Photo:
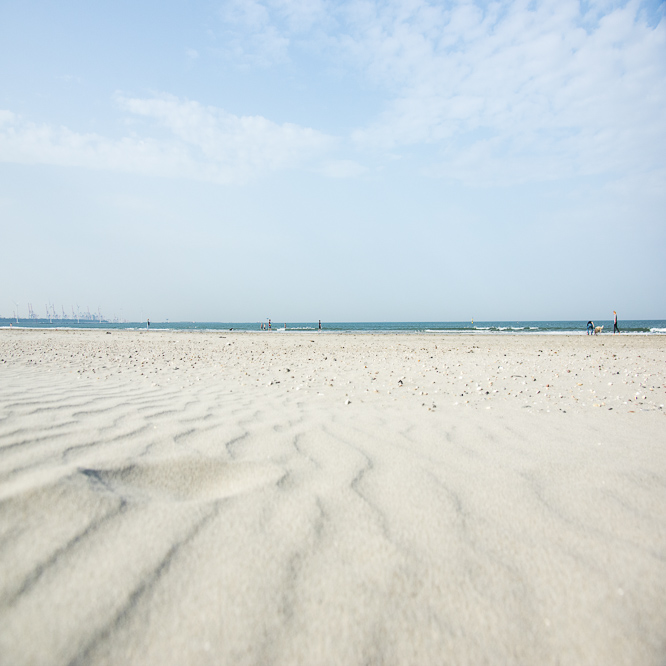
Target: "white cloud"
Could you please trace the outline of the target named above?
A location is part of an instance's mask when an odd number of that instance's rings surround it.
[[[80,84],[82,82],[80,77],[68,74],[64,75],[61,75],[56,77],[56,79],[62,82],[70,84],[71,83],[78,83]]]
[[[265,172],[302,166],[324,154],[333,146],[333,139],[315,130],[288,123],[277,124],[261,116],[236,116],[221,109],[171,97],[141,99],[118,96],[118,102],[123,109],[148,121],[147,133],[157,125],[168,130],[167,138],[157,139],[133,135],[117,140],[95,134],[80,134],[66,128],[28,122],[8,111],[0,111],[0,161],[30,164],[48,164],[117,170],[157,176],[180,177],[224,183],[243,183]]]
[[[358,147],[395,153],[427,146],[439,153],[439,159],[427,158],[430,172],[471,182],[497,183],[547,179],[634,169],[647,170],[665,165],[660,147],[666,144],[666,23],[663,12],[637,0],[500,0],[487,2],[479,0],[357,0],[342,2],[295,0],[255,0],[243,5],[245,57],[252,52],[251,41],[269,34],[282,41],[272,60],[266,49],[274,42],[268,37],[261,52],[267,61],[289,58],[294,45],[317,39],[317,48],[327,48],[332,61],[360,73],[367,83],[385,95],[385,110],[351,135]]]
[[[216,107],[204,106],[194,101],[182,101],[170,96],[147,99],[136,99],[119,96],[118,100],[121,106],[135,115],[142,116],[156,121],[171,132],[174,138],[189,149],[199,162],[212,166],[221,172],[246,180],[259,172],[299,166],[332,147],[333,139],[315,130],[288,123],[279,125],[261,116],[236,116]]]
[[[508,0],[436,2],[432,0],[230,0],[221,11],[228,35],[225,48],[245,65],[263,66],[295,57],[295,45],[317,49],[318,59],[327,55],[335,68],[346,67],[353,86],[362,81],[385,99],[383,111],[349,133],[346,156],[340,149],[346,141],[301,125],[274,123],[262,115],[238,117],[221,109],[167,96],[142,99],[117,96],[117,102],[127,114],[134,132],[120,140],[25,121],[7,112],[0,112],[0,160],[71,164],[226,182],[243,182],[263,172],[306,165],[333,177],[354,177],[365,169],[349,156],[372,154],[373,163],[410,153],[425,173],[475,184],[502,184],[594,174],[651,174],[666,168],[663,146],[666,142],[666,20],[636,0]],[[354,105],[352,88],[345,97],[339,86],[327,105]]]
[[[328,177],[340,179],[356,177],[365,173],[369,170],[359,163],[352,160],[332,160],[323,163],[318,170],[318,172]]]
[[[661,146],[666,145],[666,125],[663,114],[666,103],[666,22],[652,28],[645,22],[639,2],[609,8],[605,16],[598,3],[591,3],[592,20],[581,12],[578,0],[546,0],[539,2],[490,3],[484,11],[475,3],[462,1],[439,7],[422,0],[385,3],[364,2],[363,11],[349,12],[348,33],[340,38],[340,45],[361,64],[372,82],[388,91],[391,98],[383,115],[353,135],[358,144],[395,150],[405,146],[432,144],[442,151],[437,173],[471,182],[510,182],[606,172],[616,170],[655,168],[665,163]]]
[[[256,0],[230,0],[223,5],[221,15],[227,29],[225,45],[221,50],[226,55],[242,63],[257,66],[266,66],[278,62],[285,62],[288,58],[288,51],[290,40],[277,26],[273,25],[269,9],[265,4]]]
[[[16,121],[17,115],[7,110],[0,109],[0,128],[4,125],[10,125]]]
[[[227,0],[222,7],[221,16],[226,23],[244,27],[251,31],[260,31],[268,25],[273,25],[280,28],[280,32],[296,34],[308,32],[316,25],[327,22],[332,10],[324,0]]]
[[[223,5],[220,13],[226,32],[225,46],[220,51],[244,65],[267,66],[288,61],[293,37],[303,36],[320,24],[326,25],[330,17],[324,0],[227,0]]]

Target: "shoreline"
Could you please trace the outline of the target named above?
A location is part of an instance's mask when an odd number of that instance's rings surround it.
[[[435,336],[468,336],[472,337],[491,336],[507,337],[512,336],[539,336],[592,337],[601,338],[625,336],[629,337],[640,336],[638,337],[666,336],[666,329],[654,331],[625,331],[615,335],[611,332],[601,333],[597,335],[588,335],[585,330],[577,331],[553,331],[543,330],[539,331],[495,330],[479,330],[475,331],[461,330],[416,330],[412,331],[392,330],[343,330],[291,329],[275,328],[271,330],[215,329],[179,329],[150,327],[150,329],[140,328],[111,328],[97,327],[93,328],[79,327],[54,327],[0,326],[0,331],[34,331],[45,332],[49,331],[76,332],[149,333],[202,334],[232,333],[237,334],[266,334],[313,335],[355,335],[372,336],[403,335],[410,336],[414,335]]]
[[[378,334],[443,334],[447,335],[468,334],[504,334],[539,335],[546,334],[587,335],[586,321],[514,321],[456,322],[326,322],[320,330],[316,322],[287,322],[286,332],[283,323],[276,322],[272,330],[260,329],[260,322],[152,322],[149,330],[144,322],[86,322],[82,323],[69,320],[50,322],[43,320],[23,320],[19,324],[5,318],[0,321],[0,330],[86,330],[111,331],[122,330],[145,331],[239,331],[259,333],[279,332],[292,334],[296,332],[335,334],[341,333]],[[658,319],[639,320],[626,320],[621,323],[621,335],[666,335],[666,320]],[[604,336],[612,333],[612,322],[600,319],[595,323],[605,329]]]

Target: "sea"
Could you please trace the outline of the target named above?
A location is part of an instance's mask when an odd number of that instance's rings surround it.
[[[321,333],[383,333],[504,335],[509,334],[532,335],[546,334],[585,335],[587,321],[491,321],[447,322],[321,322]],[[147,322],[119,322],[60,319],[14,319],[0,318],[0,328],[55,329],[147,330]],[[150,330],[188,331],[238,331],[261,332],[261,322],[164,322],[150,321]],[[622,334],[639,335],[666,335],[666,320],[620,320],[618,324]],[[286,333],[319,331],[319,322],[286,322]],[[595,320],[595,326],[604,326],[602,334],[613,333],[613,320]],[[285,333],[285,322],[272,321],[272,331]]]

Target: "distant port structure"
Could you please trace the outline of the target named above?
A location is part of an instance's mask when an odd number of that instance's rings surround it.
[[[34,309],[32,303],[27,303],[27,317],[21,316],[19,303],[12,301],[14,308],[12,315],[9,319],[15,320],[18,324],[21,319],[35,321],[66,321],[108,323],[127,323],[126,319],[114,315],[112,318],[108,318],[103,315],[99,306],[96,312],[91,312],[88,305],[83,311],[79,306],[71,306],[71,317],[65,310],[63,305],[60,306],[60,312],[57,311],[55,305],[52,303],[45,304],[45,316],[40,316]],[[0,319],[5,319],[1,314]]]

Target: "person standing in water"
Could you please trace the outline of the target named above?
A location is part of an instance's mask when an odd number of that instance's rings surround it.
[[[594,322],[590,321],[588,321],[587,326],[587,335],[592,335],[594,332]]]
[[[617,333],[620,334],[620,329],[618,328],[617,319],[617,314],[615,310],[614,312],[614,327],[613,334]]]
[[[318,327],[320,331],[322,327],[321,324],[321,320],[319,320],[319,322]]]

